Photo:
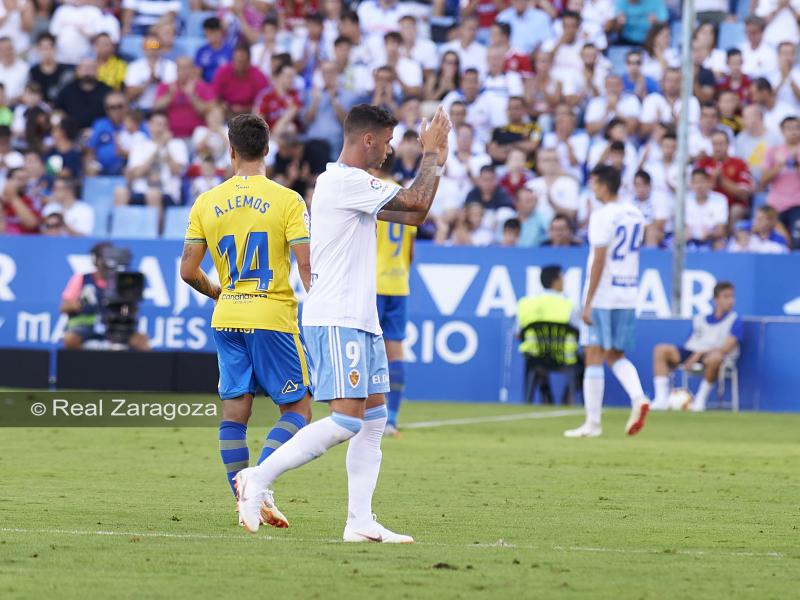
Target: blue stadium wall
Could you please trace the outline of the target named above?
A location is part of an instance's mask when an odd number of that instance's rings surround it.
[[[410,399],[521,402],[522,363],[515,349],[513,314],[518,297],[539,291],[539,269],[546,264],[561,264],[566,270],[566,293],[577,300],[581,292],[587,253],[585,249],[445,248],[419,242],[416,247],[407,346],[409,362],[407,394]],[[746,318],[745,339],[740,365],[742,408],[777,411],[800,411],[800,359],[797,351],[800,338],[800,256],[735,255],[708,253],[689,253],[683,283],[684,319],[671,320],[671,254],[661,251],[643,251],[639,309],[641,319],[633,359],[641,372],[646,391],[651,387],[651,349],[658,341],[681,343],[689,333],[691,315],[710,311],[713,285],[724,278],[737,284],[737,311]],[[0,347],[57,348],[66,320],[58,311],[59,297],[71,274],[91,270],[89,248],[98,240],[12,237],[0,238]],[[115,241],[133,251],[135,268],[144,272],[148,280],[139,324],[157,350],[215,351],[208,331],[212,303],[183,284],[178,273],[181,248],[180,241]],[[608,405],[624,405],[626,401],[616,381],[609,377]],[[301,286],[295,272],[292,281],[300,296]]]

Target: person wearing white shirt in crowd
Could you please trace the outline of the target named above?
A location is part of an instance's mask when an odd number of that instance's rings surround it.
[[[781,135],[781,124],[786,117],[798,115],[798,111],[792,106],[778,100],[774,91],[768,80],[764,78],[759,78],[751,83],[751,102],[761,107],[763,111],[763,119],[766,129],[773,134],[777,135]]]
[[[680,68],[680,56],[678,50],[671,45],[671,33],[669,23],[656,23],[650,28],[643,44],[643,57],[642,74],[660,82],[668,68]]]
[[[53,207],[57,207],[56,211],[63,215],[65,227],[69,236],[87,236],[92,233],[95,221],[94,209],[87,203],[77,199],[76,194],[75,183],[70,177],[58,176],[54,182],[50,201],[43,212],[43,217],[52,214]]]
[[[250,52],[251,64],[259,69],[270,78],[272,74],[272,57],[277,54],[287,53],[291,54],[293,48],[292,37],[290,33],[280,31],[278,20],[272,17],[266,17],[262,23],[261,29],[262,33],[260,41],[252,45]],[[293,60],[298,60],[302,59],[302,55],[298,56],[293,56]]]
[[[680,89],[681,85],[681,71],[677,68],[668,68],[664,73],[661,83],[661,92],[648,94],[645,98],[642,107],[640,121],[639,134],[643,139],[651,135],[657,123],[664,123],[677,124],[681,107]],[[695,96],[689,96],[689,126],[694,126],[698,123],[700,115],[700,104]]]
[[[575,84],[576,93],[574,104],[586,105],[592,98],[601,96],[605,86],[605,82],[612,68],[609,60],[592,44],[584,44],[580,54],[582,63],[579,70],[566,72],[562,74]]]
[[[727,71],[727,49],[721,49],[717,48],[717,37],[715,25],[709,21],[703,22],[695,29],[692,40],[692,49],[694,62],[713,72],[716,78]]]
[[[511,46],[515,49],[529,55],[545,41],[552,37],[551,18],[547,13],[539,8],[535,8],[526,0],[511,0],[510,6],[497,15],[496,21],[508,23],[511,27]]]
[[[587,160],[587,167],[590,171],[599,164],[609,164],[620,171],[621,181],[618,197],[623,198],[632,193],[633,177],[638,165],[638,158],[635,146],[630,142],[625,122],[617,118],[611,120],[606,128],[603,140],[593,140]]]
[[[565,216],[574,222],[578,209],[579,186],[578,181],[561,170],[555,150],[549,149],[541,149],[538,153],[536,164],[536,169],[540,176],[526,183],[526,187],[534,191],[539,199],[539,209],[542,215],[549,220],[557,214]]]
[[[355,11],[349,10],[343,13],[339,25],[339,31],[340,37],[343,36],[351,41],[350,62],[355,65],[368,67],[372,64],[374,55],[380,53],[383,48],[383,38],[379,36],[377,44],[368,44],[366,35],[362,35],[360,24],[360,19],[358,15]]]
[[[352,57],[353,43],[349,37],[342,35],[334,41],[333,61],[336,70],[338,85],[347,91],[361,96],[372,90],[374,83],[372,72],[369,68],[361,64],[357,64]],[[323,87],[322,77],[315,74],[314,84],[318,87]]]
[[[474,135],[472,126],[465,122],[457,126],[457,136],[455,144],[449,145],[449,154],[431,210],[432,214],[443,218],[449,222],[463,205],[469,191],[474,187],[482,167],[491,164],[491,157],[481,149],[476,151],[473,143]]]
[[[663,135],[660,144],[660,156],[657,158],[650,158],[643,163],[642,169],[648,172],[652,180],[652,187],[656,192],[672,195],[676,193],[679,177],[680,170],[676,159],[677,151],[677,138],[674,131],[669,131]]]
[[[322,7],[322,11],[324,15],[323,28],[323,44],[326,50],[328,56],[332,56],[333,45],[336,39],[339,35],[339,23],[344,10],[343,4],[342,0],[324,0]]]
[[[788,248],[786,244],[776,241],[770,237],[771,229],[767,226],[766,230],[759,222],[759,214],[757,211],[756,216],[752,223],[746,220],[737,222],[734,226],[734,231],[732,236],[725,248],[726,252],[737,253],[780,254],[788,253]],[[761,221],[765,219],[762,216]]]
[[[503,70],[505,55],[503,48],[497,47],[490,47],[487,51],[487,71],[483,83],[483,90],[481,94],[491,106],[491,123],[493,128],[505,126],[508,122],[507,113],[509,98],[524,96],[522,77],[516,72]]]
[[[613,118],[621,118],[627,122],[629,131],[636,131],[641,110],[641,104],[635,96],[624,92],[622,78],[616,74],[610,74],[605,81],[605,94],[594,98],[588,104],[585,115],[586,131],[593,136],[599,135]]]
[[[729,136],[729,140],[733,141],[733,134],[728,128],[720,125],[719,118],[719,112],[715,104],[708,104],[701,106],[700,118],[696,127],[691,127],[689,135],[689,154],[692,160],[696,160],[704,156],[712,156],[713,150],[711,139],[714,133],[721,129]]]
[[[457,35],[452,41],[442,45],[440,48],[440,54],[450,51],[455,52],[459,56],[462,72],[466,72],[469,69],[476,69],[481,76],[486,71],[486,47],[479,43],[476,39],[478,28],[478,21],[476,17],[470,16],[464,18],[458,28]]]
[[[130,102],[144,110],[152,109],[155,99],[156,89],[160,83],[172,84],[177,78],[177,68],[176,63],[161,56],[160,42],[154,37],[148,36],[143,40],[144,50],[144,56],[132,62],[128,66],[125,77],[126,94]]]
[[[779,133],[767,130],[764,124],[762,106],[751,104],[743,108],[742,117],[744,128],[737,136],[735,143],[735,155],[747,163],[754,180],[758,185],[760,181],[768,147],[780,145],[784,140]]]
[[[28,79],[30,67],[27,63],[17,57],[12,40],[8,37],[0,38],[0,83],[4,86],[7,105],[14,105],[20,100]]]
[[[645,231],[644,242],[647,247],[658,247],[666,236],[672,232],[672,218],[674,211],[674,196],[653,190],[650,176],[645,170],[638,170],[633,179],[633,192],[627,199],[642,212],[645,220]]]
[[[752,15],[745,20],[745,28],[746,40],[739,45],[743,60],[743,72],[751,78],[765,77],[777,69],[777,58],[775,47],[764,39],[765,21],[759,17]]]
[[[581,51],[585,43],[592,40],[582,39],[579,34],[582,19],[578,13],[568,11],[563,14],[560,20],[556,21],[554,25],[554,30],[557,36],[543,42],[541,46],[542,51],[551,53],[553,57],[553,69],[561,71],[574,71],[582,68]]]
[[[419,37],[418,33],[417,20],[413,15],[405,15],[400,20],[399,25],[402,38],[402,46],[401,51],[406,57],[411,59],[420,64],[423,70],[427,73],[432,73],[439,67],[439,53],[434,43],[429,39]]]
[[[400,104],[399,118],[398,122],[393,131],[391,143],[394,150],[398,148],[403,139],[404,134],[408,131],[418,132],[421,128],[422,118],[421,106],[419,97],[415,96],[406,96]]]
[[[407,96],[412,95],[416,96],[421,95],[423,83],[423,72],[421,66],[416,61],[401,54],[402,37],[398,32],[394,31],[385,34],[384,39],[384,52],[385,60],[382,64],[375,64],[375,68],[385,65],[393,68],[397,76],[397,78],[402,88],[403,96]]]
[[[87,0],[77,0],[73,3],[63,4],[57,8],[50,23],[49,32],[56,37],[57,61],[66,64],[76,64],[91,51],[91,39],[99,32],[98,28],[103,19],[103,12]]]
[[[584,2],[584,0],[567,0],[564,6],[562,17],[568,13],[577,13],[580,18],[580,26],[577,38],[582,46],[587,43],[591,43],[603,50],[608,46],[607,42],[605,25],[608,21],[603,16],[596,13],[597,7],[604,5],[610,16],[614,11],[613,3],[606,0],[601,0],[597,3]],[[562,35],[563,28],[561,20],[557,20],[552,23],[553,35],[557,38]]]
[[[800,0],[756,0],[754,14],[762,18],[768,23],[764,34],[769,43],[776,47],[783,42],[790,42],[796,45],[800,40],[800,28],[798,28],[798,19],[800,19]]]
[[[778,69],[767,78],[776,94],[777,101],[792,107],[796,112],[800,114],[800,66],[795,65],[797,50],[797,45],[791,42],[781,42],[778,47]]]
[[[727,225],[729,217],[728,201],[724,195],[713,191],[711,178],[705,170],[697,168],[692,171],[691,180],[691,192],[686,196],[685,216],[686,239],[695,245],[713,248],[727,240]]]
[[[451,121],[452,127],[449,134],[448,143],[449,148],[455,148],[457,143],[457,132],[460,126],[467,123],[467,108],[464,102],[457,100],[450,105],[448,113]],[[482,142],[474,136],[474,131],[472,131],[471,136],[473,140],[471,149],[473,154],[483,154],[486,150],[486,144]]]
[[[188,148],[184,141],[172,137],[166,115],[160,112],[152,112],[148,120],[148,129],[151,139],[132,148],[125,173],[130,182],[133,201],[160,208],[170,204],[180,204],[181,194],[181,177],[189,162]]]
[[[576,131],[576,117],[569,105],[562,103],[555,108],[555,124],[554,131],[546,133],[543,138],[542,147],[548,149],[555,149],[559,163],[563,171],[579,181],[583,180],[583,169],[588,156],[590,137],[583,131]]]
[[[458,100],[464,103],[467,109],[467,121],[474,127],[476,138],[483,143],[488,143],[493,125],[492,104],[490,97],[481,93],[479,72],[474,69],[467,69],[462,76],[461,90],[456,90],[447,94],[441,103],[448,112],[452,103]]]
[[[380,45],[386,33],[398,30],[400,18],[408,13],[407,4],[392,0],[373,0],[360,3],[357,10],[361,30],[367,38],[367,44]]]
[[[6,0],[0,3],[0,37],[7,37],[11,38],[17,53],[24,54],[30,48],[31,42],[30,32],[23,26],[23,21],[22,12],[27,0]]]

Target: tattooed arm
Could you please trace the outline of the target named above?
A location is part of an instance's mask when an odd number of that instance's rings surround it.
[[[189,285],[196,290],[214,300],[217,300],[221,292],[220,286],[212,283],[200,267],[207,248],[205,243],[185,243],[181,260],[180,273],[182,279]]]

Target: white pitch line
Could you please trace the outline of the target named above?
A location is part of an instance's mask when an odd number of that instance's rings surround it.
[[[505,415],[467,418],[417,422],[403,425],[402,429],[416,429],[458,425],[463,425],[480,424],[492,422],[503,422],[532,419],[544,419],[579,415],[583,414],[583,410],[572,409],[567,410],[560,410],[545,412],[535,412]]]
[[[435,542],[416,542],[415,545],[457,548],[475,548],[479,549],[494,548],[537,550],[552,550],[558,552],[587,552],[598,553],[680,555],[703,556],[718,556],[772,558],[783,558],[783,554],[778,552],[725,551],[715,550],[673,549],[675,550],[634,549],[555,545],[549,546],[506,543],[503,539],[493,543],[451,544]],[[255,539],[259,541],[269,541],[336,544],[345,543],[338,539],[313,539],[289,537],[279,537],[260,534],[256,536],[243,532],[239,535],[191,533],[145,532],[95,530],[34,529],[18,528],[0,528],[0,532],[13,533],[108,537],[187,539],[207,540],[212,539],[244,541]]]

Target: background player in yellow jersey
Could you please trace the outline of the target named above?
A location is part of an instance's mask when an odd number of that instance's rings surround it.
[[[290,249],[295,253],[304,288],[310,288],[309,218],[304,201],[297,193],[266,178],[264,160],[268,147],[269,130],[264,120],[255,115],[245,114],[234,117],[229,124],[230,153],[234,177],[199,196],[191,209],[181,264],[181,277],[192,287],[216,301],[211,325],[217,350],[220,375],[219,394],[222,401],[222,420],[219,430],[220,451],[232,490],[236,473],[250,464],[246,433],[254,395],[262,389],[281,409],[281,417],[269,433],[259,463],[310,421],[311,387],[307,354],[298,326],[297,301],[289,281]],[[200,266],[208,247],[219,275],[221,287],[211,283]],[[268,511],[270,524],[280,527],[288,526],[279,511]],[[265,502],[270,505],[272,496],[268,493]]]
[[[413,256],[413,245],[417,230],[415,226],[383,221],[377,222],[377,304],[379,321],[383,334],[388,362],[390,387],[387,397],[387,423],[383,435],[398,436],[398,415],[405,384],[405,373],[402,341],[405,339],[409,290],[410,267]],[[388,179],[388,171],[391,160],[387,160],[374,174],[378,177]]]

